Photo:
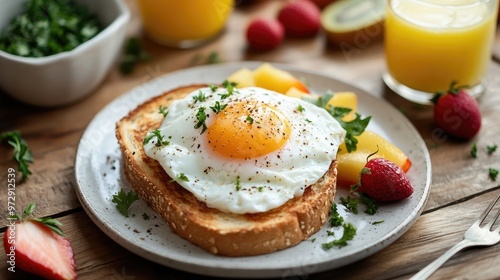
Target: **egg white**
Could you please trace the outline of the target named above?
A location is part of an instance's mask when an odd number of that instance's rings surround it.
[[[233,95],[223,100],[226,103],[246,101],[264,101],[278,109],[288,120],[292,128],[290,137],[281,149],[256,158],[246,159],[229,158],[214,152],[207,142],[207,132],[201,134],[201,128],[193,128],[198,122],[196,114],[201,106],[206,107],[207,118],[205,123],[209,128],[217,115],[209,109],[217,101],[221,101],[221,95],[228,92],[226,88],[220,87],[216,90],[207,87],[193,92],[183,99],[174,101],[168,108],[168,113],[159,129],[160,133],[169,143],[160,147],[156,146],[157,138],[152,138],[144,147],[146,154],[159,162],[169,176],[175,179],[182,186],[210,207],[226,212],[239,214],[264,212],[282,205],[292,198],[302,195],[306,187],[318,181],[325,173],[336,156],[338,148],[345,136],[345,131],[336,120],[323,109],[304,101],[261,88],[254,87],[235,90]],[[194,97],[201,93],[207,98],[203,101],[195,101]],[[298,110],[300,104],[304,110]],[[183,173],[184,179],[180,178]]]

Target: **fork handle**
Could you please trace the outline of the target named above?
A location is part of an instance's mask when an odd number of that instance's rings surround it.
[[[426,279],[434,272],[445,263],[448,259],[461,250],[465,248],[473,245],[471,241],[466,240],[462,240],[462,241],[458,243],[452,247],[438,258],[412,277],[411,276],[410,280],[422,280]]]

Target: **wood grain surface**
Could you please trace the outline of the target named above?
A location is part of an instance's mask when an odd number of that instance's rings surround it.
[[[151,54],[152,59],[139,65],[131,75],[122,77],[116,66],[96,91],[89,97],[75,104],[58,108],[37,108],[20,103],[0,92],[0,132],[16,129],[20,131],[32,149],[36,161],[30,166],[33,174],[25,183],[18,180],[16,188],[16,205],[25,205],[34,200],[38,205],[34,215],[57,217],[64,225],[63,229],[74,247],[79,279],[212,279],[205,276],[201,276],[158,265],[131,253],[106,236],[87,216],[75,194],[74,161],[78,143],[89,122],[105,105],[138,85],[167,73],[206,63],[210,53],[217,53],[221,63],[237,61],[263,61],[284,63],[323,74],[347,82],[389,102],[404,113],[417,129],[427,144],[432,162],[432,186],[429,198],[423,213],[409,231],[385,249],[365,259],[337,269],[308,275],[307,279],[407,279],[461,240],[464,232],[500,190],[500,178],[495,181],[488,177],[488,167],[500,169],[500,150],[491,155],[486,155],[485,146],[500,143],[500,32],[496,33],[495,55],[485,79],[488,91],[479,101],[483,118],[483,125],[478,136],[470,142],[458,141],[443,135],[435,126],[432,119],[432,108],[413,104],[404,100],[389,90],[381,81],[381,73],[385,70],[383,41],[370,38],[346,51],[328,45],[322,33],[313,38],[299,39],[287,38],[278,49],[267,52],[256,52],[247,48],[244,37],[245,27],[251,19],[258,17],[273,17],[284,2],[279,0],[259,1],[235,8],[223,34],[211,43],[195,49],[179,50],[160,46],[143,37],[136,5],[132,0],[126,0],[133,14],[129,29],[129,36],[138,36],[145,49]],[[468,249],[457,254],[429,279],[500,279],[500,244],[489,247]],[[7,182],[7,168],[16,168],[16,162],[12,160],[10,146],[0,144],[0,182]],[[33,275],[20,271],[13,273],[7,271],[6,255],[2,253],[0,257],[0,279],[32,279]],[[0,192],[0,228],[2,239],[6,228],[7,191],[5,185]],[[479,147],[478,158],[470,158],[470,148],[473,141]]]

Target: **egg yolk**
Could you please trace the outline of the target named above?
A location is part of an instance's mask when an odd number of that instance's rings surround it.
[[[212,150],[225,156],[233,158],[246,159],[258,157],[280,149],[288,140],[291,133],[291,129],[289,121],[274,107],[264,103],[256,102],[239,102],[228,106],[223,110],[217,114],[214,121],[207,130],[207,140]]]

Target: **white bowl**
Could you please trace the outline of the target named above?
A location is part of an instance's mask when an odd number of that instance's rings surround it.
[[[50,107],[65,105],[81,99],[95,90],[97,86],[101,83],[121,52],[127,31],[127,24],[130,18],[130,13],[125,4],[120,0],[74,0],[77,4],[86,6],[92,14],[97,16],[103,28],[95,37],[72,50],[49,56],[37,58],[16,56],[0,50],[0,88],[14,98],[26,103],[38,106]],[[0,31],[9,25],[13,17],[23,12],[23,1],[0,0]]]

